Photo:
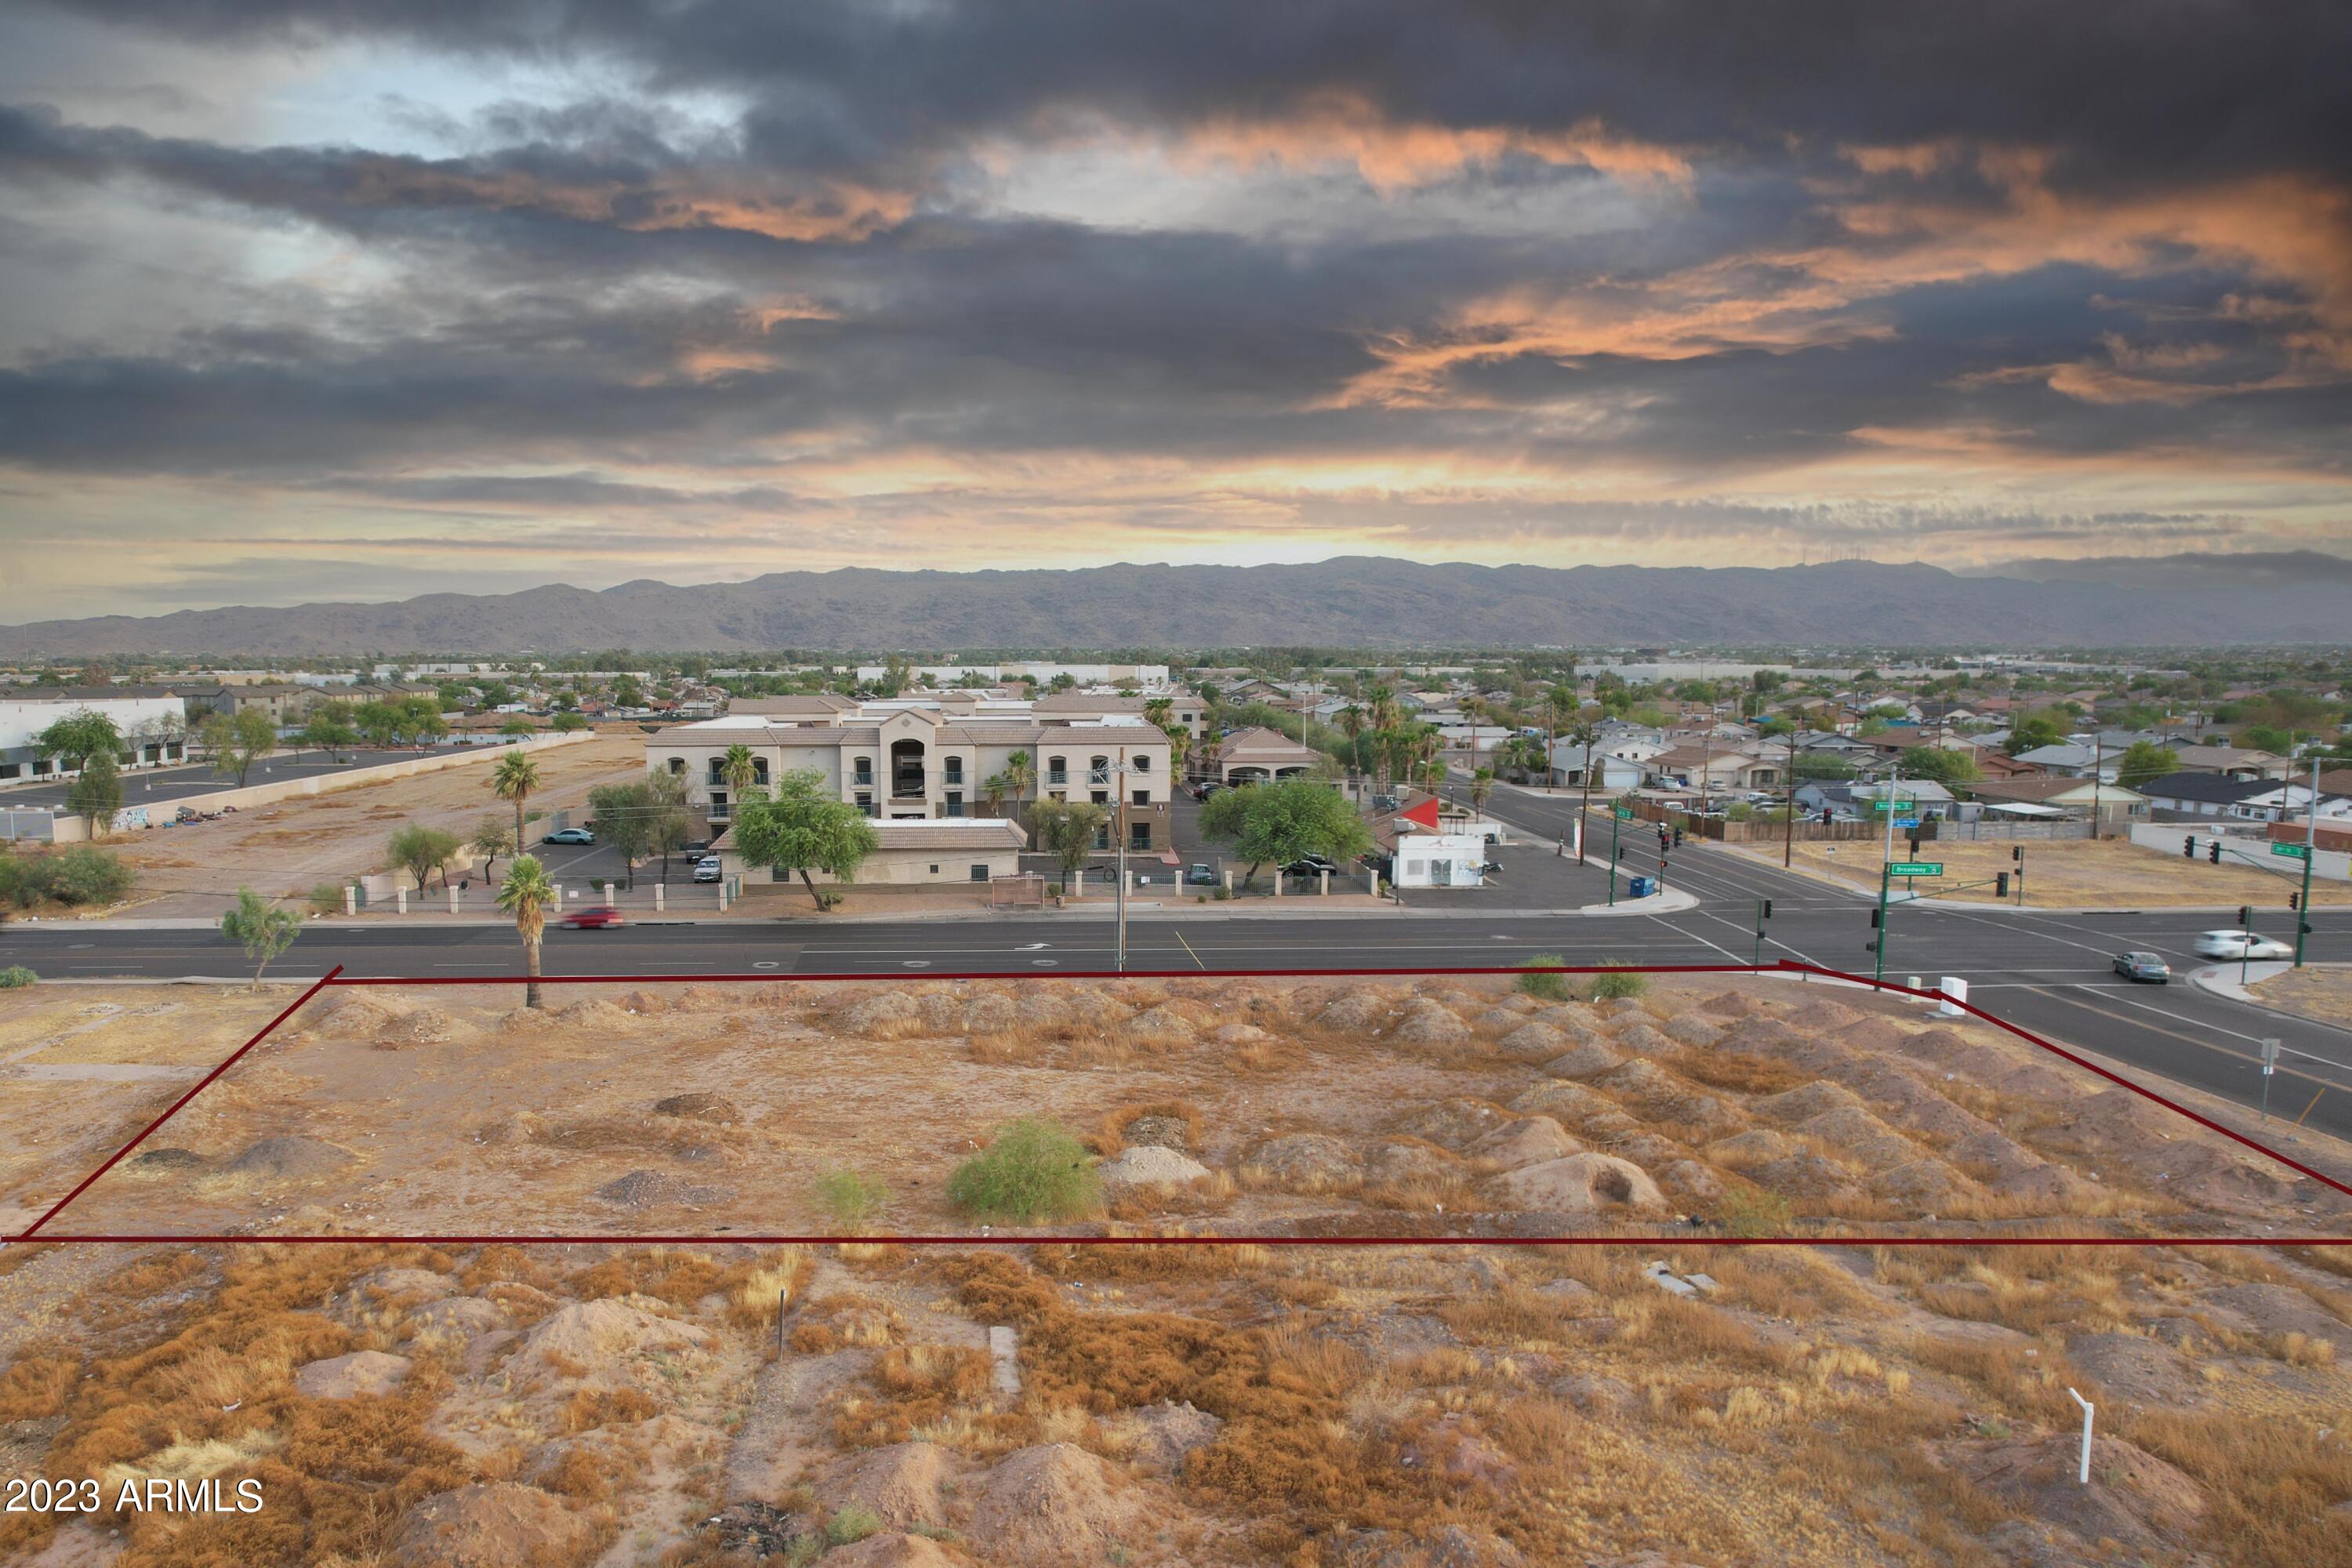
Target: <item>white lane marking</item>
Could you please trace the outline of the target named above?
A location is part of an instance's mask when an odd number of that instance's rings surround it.
[[[2123,995],[2116,995],[2114,1000],[2189,1025],[2259,1045],[2263,1037],[2256,1037],[2183,1015]],[[2282,1044],[2282,1055],[2290,1054],[2343,1070],[2352,1071],[2352,1063],[2342,1062]],[[2087,984],[2077,984],[2072,989],[2089,990],[2095,988]]]

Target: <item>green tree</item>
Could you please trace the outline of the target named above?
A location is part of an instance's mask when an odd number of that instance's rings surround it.
[[[439,872],[446,888],[446,865],[461,846],[456,834],[420,825],[411,825],[394,831],[387,843],[388,858],[393,865],[408,872],[421,892],[433,873]]]
[[[1936,746],[1916,746],[1905,750],[1901,755],[1901,773],[1907,778],[1933,780],[1948,786],[1973,782],[1980,775],[1972,757],[1965,752]]]
[[[2010,732],[2007,750],[2011,756],[2019,756],[2027,752],[2059,743],[2065,739],[2065,729],[2057,716],[2047,708],[2032,711],[2014,721]]]
[[[215,712],[205,720],[199,735],[203,742],[213,753],[215,772],[224,776],[235,775],[240,787],[246,785],[251,764],[278,749],[278,726],[267,712],[257,709],[246,709],[233,715]]]
[[[1243,882],[1246,886],[1263,864],[1286,865],[1309,854],[1319,854],[1344,867],[1371,848],[1370,834],[1360,816],[1339,790],[1309,780],[1295,779],[1220,792],[1201,807],[1200,825],[1204,837],[1227,844],[1249,864]]]
[[[487,879],[494,869],[497,858],[516,855],[520,849],[514,829],[498,814],[489,814],[478,821],[468,842],[470,847],[484,858],[484,874]]]
[[[1034,847],[1055,857],[1066,886],[1095,852],[1097,836],[1110,819],[1108,808],[1083,801],[1056,801],[1049,799],[1034,803],[1027,811],[1028,826]]]
[[[794,770],[777,780],[775,798],[751,802],[734,819],[735,843],[747,862],[786,874],[798,873],[820,910],[830,907],[838,898],[818,891],[810,873],[821,869],[842,882],[853,881],[859,865],[880,847],[871,822],[855,806],[825,793],[823,775],[814,770]]]
[[[289,948],[301,932],[300,918],[293,911],[274,904],[249,887],[239,887],[236,905],[224,915],[220,928],[225,937],[241,944],[248,960],[256,963],[253,988],[258,991],[267,964]]]
[[[2241,747],[2269,752],[2281,755],[2291,755],[2294,741],[2287,730],[2270,725],[2257,724],[2243,729],[2237,736],[2237,742]]]
[[[513,917],[526,953],[526,1006],[535,1009],[542,1006],[541,985],[542,941],[547,912],[558,903],[558,891],[537,858],[527,854],[517,857],[498,892],[498,907]]]
[[[101,748],[89,753],[82,762],[81,770],[68,792],[68,809],[83,819],[87,833],[93,837],[110,828],[123,804],[124,793],[115,752],[111,748]]]
[[[647,852],[663,857],[662,879],[666,885],[670,858],[692,837],[693,818],[690,807],[690,786],[686,775],[657,768],[649,771],[646,784],[649,806]],[[739,792],[739,798],[747,798],[745,792]]]
[[[1005,782],[1010,797],[1017,807],[1027,796],[1036,783],[1036,770],[1031,754],[1026,750],[1016,750],[1009,754],[1002,775]]]
[[[346,702],[322,702],[312,709],[298,736],[299,743],[327,752],[331,758],[340,759],[341,752],[358,742],[359,731],[352,717],[352,706]]]
[[[528,736],[535,732],[536,727],[529,718],[520,714],[509,716],[499,727],[499,733],[505,736]]]
[[[2117,763],[2117,783],[2126,789],[2138,790],[2153,780],[2178,771],[2177,754],[2170,749],[2154,742],[2135,742],[2126,751]]]
[[[603,786],[592,789],[587,796],[596,837],[622,856],[625,871],[632,871],[636,861],[646,856],[653,837],[652,821],[655,807],[649,784],[643,782]]]
[[[514,844],[518,854],[524,847],[524,803],[540,785],[540,777],[534,758],[526,752],[510,752],[499,759],[488,778],[488,786],[497,796],[511,805],[514,817]]]
[[[551,721],[551,728],[555,732],[571,733],[590,728],[588,720],[579,713],[566,710],[557,713]]]
[[[351,716],[359,733],[373,746],[389,747],[398,742],[404,732],[404,715],[397,706],[381,701],[372,700],[360,704]]]
[[[758,777],[758,761],[749,746],[738,743],[729,746],[722,758],[719,771],[730,789],[731,800],[739,802],[744,799]]]
[[[1491,798],[1495,782],[1495,773],[1491,767],[1479,767],[1473,771],[1470,795],[1474,810],[1483,813]]]
[[[422,749],[430,742],[446,735],[449,728],[442,714],[442,709],[436,698],[419,693],[403,698],[398,705],[402,715],[402,736],[408,743]]]
[[[48,725],[37,736],[36,745],[41,754],[57,758],[63,772],[80,770],[90,757],[101,753],[116,757],[121,749],[121,738],[113,719],[85,707],[79,708]]]

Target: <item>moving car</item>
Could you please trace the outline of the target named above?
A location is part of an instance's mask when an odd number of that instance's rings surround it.
[[[2194,950],[2200,956],[2222,959],[2247,959],[2257,961],[2293,959],[2294,950],[2290,944],[2241,929],[2210,931],[2202,933],[2195,940]]]
[[[695,866],[692,879],[696,883],[717,882],[723,879],[723,864],[720,858],[715,855],[703,858]]]
[[[596,841],[594,834],[585,827],[566,827],[547,835],[541,842],[547,845],[593,845]]]
[[[2127,952],[2116,956],[2112,966],[2115,973],[2135,982],[2151,982],[2161,984],[2168,984],[2170,977],[2169,966],[2159,955],[2144,952]]]
[[[620,910],[599,906],[593,906],[572,911],[563,918],[562,924],[568,929],[585,930],[617,928],[626,923]]]

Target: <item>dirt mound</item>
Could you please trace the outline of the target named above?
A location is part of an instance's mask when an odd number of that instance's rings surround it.
[[[572,1368],[587,1368],[601,1377],[619,1372],[631,1358],[662,1351],[698,1349],[709,1343],[709,1333],[695,1325],[663,1317],[635,1303],[635,1300],[615,1298],[567,1305],[554,1311],[530,1330],[523,1343],[520,1358],[538,1368],[577,1376]]]
[[[1453,1011],[1433,1001],[1424,1001],[1414,1004],[1391,1037],[1400,1042],[1418,1046],[1455,1046],[1469,1043],[1473,1038],[1473,1032]]]
[[[1736,1169],[1791,1157],[1801,1152],[1801,1146],[1782,1134],[1769,1129],[1756,1128],[1706,1145],[1705,1152],[1712,1162]]]
[[[1836,1147],[1843,1155],[1869,1172],[1887,1171],[1917,1159],[1921,1152],[1906,1139],[1859,1105],[1825,1110],[1799,1123],[1796,1130]]]
[[[1460,1163],[1454,1155],[1439,1146],[1416,1139],[1407,1138],[1384,1141],[1374,1147],[1366,1161],[1366,1174],[1375,1183],[1389,1184],[1448,1180],[1458,1173]]]
[[[296,1391],[309,1397],[332,1399],[386,1395],[397,1390],[412,1366],[408,1358],[373,1351],[363,1351],[305,1363],[295,1372]]]
[[[315,1005],[309,1017],[313,1026],[331,1037],[357,1038],[372,1037],[404,1017],[407,1007],[388,996],[363,990],[340,992]]]
[[[1473,1156],[1505,1169],[1517,1169],[1583,1152],[1583,1146],[1567,1133],[1558,1121],[1548,1116],[1538,1115],[1523,1118],[1498,1127],[1471,1147]]]
[[[1561,1052],[1568,1044],[1568,1037],[1559,1030],[1542,1022],[1526,1022],[1504,1034],[1497,1044],[1503,1056],[1517,1060],[1539,1062]]]
[[[1210,1176],[1210,1169],[1176,1150],[1151,1144],[1140,1144],[1125,1149],[1118,1156],[1097,1166],[1097,1174],[1106,1190],[1138,1187],[1167,1189],[1183,1185]]]
[[[573,1562],[592,1545],[593,1528],[576,1506],[530,1487],[500,1482],[464,1487],[424,1499],[403,1518],[391,1545],[390,1560],[401,1568],[540,1568],[543,1563]]]
[[[1874,1173],[1866,1189],[1874,1195],[1923,1213],[1942,1214],[1961,1204],[1982,1198],[1982,1187],[1941,1160],[1925,1156]]]
[[[610,1001],[600,999],[572,1003],[552,1014],[554,1021],[572,1030],[627,1031],[632,1023],[632,1016]]]
[[[375,1270],[357,1282],[358,1289],[374,1300],[418,1301],[443,1298],[454,1293],[457,1285],[447,1277],[429,1269],[406,1267],[392,1267]]]
[[[1188,1153],[1192,1147],[1193,1129],[1184,1115],[1156,1112],[1148,1112],[1135,1117],[1118,1128],[1119,1139],[1128,1145],[1153,1145]]]
[[[298,1135],[269,1137],[251,1144],[228,1163],[227,1169],[233,1173],[279,1178],[301,1178],[322,1175],[342,1169],[355,1158],[352,1152],[323,1141]]]
[[[1755,1005],[1746,996],[1738,993],[1727,991],[1700,1002],[1696,1010],[1719,1017],[1737,1019],[1747,1018],[1756,1011]]]
[[[1721,1178],[1712,1168],[1696,1160],[1683,1159],[1667,1163],[1657,1174],[1663,1190],[1685,1204],[1707,1204],[1719,1200],[1725,1188]]]
[[[552,1016],[542,1008],[533,1008],[526,1005],[513,1009],[501,1016],[496,1026],[496,1032],[503,1036],[541,1033],[554,1027]]]
[[[2118,1436],[2101,1435],[2094,1444],[2093,1461],[2097,1485],[2078,1485],[2079,1438],[2068,1433],[2045,1436],[1930,1446],[1931,1456],[2023,1514],[2066,1530],[2085,1542],[2112,1540],[2143,1559],[2169,1555],[2181,1538],[2192,1532],[2205,1511],[2206,1500],[2194,1481],[2172,1466]]]
[[[1534,1021],[1540,1022],[1580,1041],[1597,1037],[1600,1019],[1588,1008],[1571,1004],[1559,1004],[1544,1009],[1536,1015]]]
[[[2113,1332],[2077,1333],[2067,1340],[2068,1361],[2098,1383],[2101,1400],[2122,1400],[2162,1408],[2210,1405],[2212,1395],[2188,1359],[2156,1340],[2134,1334]]]
[[[665,1013],[670,1010],[670,1002],[661,993],[642,989],[626,994],[618,1004],[625,1012],[640,1015],[650,1015]]]
[[[1721,1040],[1725,1031],[1693,1014],[1686,1013],[1678,1016],[1664,1026],[1663,1032],[1675,1041],[1686,1046],[1704,1047],[1714,1046]]]
[[[892,1531],[878,1533],[825,1553],[824,1560],[830,1568],[954,1568],[965,1560],[950,1554],[936,1540],[925,1535]]]
[[[656,1115],[721,1124],[731,1124],[741,1121],[740,1110],[731,1100],[709,1091],[691,1091],[664,1098],[655,1102],[652,1109]]]
[[[1545,1063],[1542,1070],[1556,1078],[1584,1078],[1604,1073],[1622,1064],[1626,1058],[1608,1045],[1596,1038],[1574,1048]]]
[[[1619,1029],[1611,1037],[1621,1051],[1643,1057],[1654,1057],[1672,1054],[1675,1043],[1658,1029],[1645,1021],[1635,1021]]]
[[[1019,1010],[1010,998],[992,992],[972,996],[965,1005],[963,1011],[962,1032],[971,1035],[1002,1033],[1015,1027],[1020,1021]]]
[[[1456,1098],[1416,1108],[1395,1123],[1398,1131],[1457,1152],[1482,1139],[1510,1120],[1501,1109],[1486,1101],[1466,1098]]]
[[[2322,1310],[2309,1297],[2289,1287],[2264,1283],[2243,1283],[2213,1292],[2210,1302],[2242,1315],[2258,1331],[2266,1333],[2298,1332],[2332,1342],[2339,1352],[2352,1354],[2352,1328]]]
[[[1162,1004],[1138,1014],[1118,1026],[1118,1033],[1124,1038],[1137,1043],[1165,1047],[1190,1045],[1197,1038],[1197,1030],[1192,1022],[1174,1005]]]
[[[875,989],[859,996],[840,1013],[835,1023],[842,1030],[870,1039],[898,1039],[921,1033],[925,1026],[917,1002],[902,993]]]
[[[1760,1098],[1749,1102],[1751,1111],[1769,1120],[1794,1123],[1830,1112],[1843,1110],[1868,1111],[1861,1098],[1842,1085],[1820,1080],[1779,1094]]]
[[[1195,1408],[1190,1402],[1150,1405],[1129,1411],[1110,1424],[1115,1436],[1128,1443],[1127,1455],[1131,1463],[1149,1472],[1171,1473],[1181,1469],[1186,1456],[1215,1440],[1224,1423],[1220,1417]]]
[[[892,1445],[864,1454],[832,1485],[820,1489],[820,1495],[835,1509],[847,1505],[862,1506],[889,1524],[939,1526],[946,1523],[945,1489],[952,1473],[948,1451],[932,1443],[918,1441]]]
[[[1501,1034],[1516,1029],[1525,1021],[1519,1012],[1507,1004],[1491,1007],[1477,1015],[1471,1022],[1474,1028],[1484,1032]]]
[[[1315,1020],[1318,1027],[1336,1033],[1359,1036],[1376,1034],[1388,1026],[1394,1013],[1386,998],[1371,991],[1357,991],[1343,994],[1323,1008]]]
[[[1360,1183],[1364,1170],[1360,1155],[1339,1139],[1321,1134],[1305,1133],[1278,1137],[1258,1147],[1247,1163],[1264,1173],[1273,1185],[1294,1194],[1314,1194],[1349,1190]]]
[[[1099,1458],[1073,1444],[1057,1443],[1016,1450],[996,1466],[984,1481],[970,1520],[969,1537],[988,1543],[992,1554],[1009,1563],[1100,1563],[1126,1552],[1128,1541],[1139,1541],[1147,1531],[1141,1500],[1119,1491],[1116,1479]]]
[[[158,1147],[142,1151],[129,1162],[133,1168],[159,1173],[191,1170],[205,1164],[205,1157],[190,1150],[174,1147]]]
[[[1578,1082],[1556,1080],[1534,1086],[1510,1100],[1509,1109],[1524,1112],[1549,1114],[1566,1122],[1581,1122],[1591,1116],[1621,1112],[1612,1100]]]
[[[620,1208],[635,1210],[675,1205],[701,1205],[724,1202],[735,1195],[730,1188],[693,1185],[666,1173],[638,1169],[597,1188],[593,1196]]]
[[[420,1306],[409,1314],[409,1321],[420,1332],[465,1339],[504,1327],[506,1315],[497,1304],[478,1297],[455,1297]]]
[[[1218,1027],[1210,1036],[1211,1041],[1221,1047],[1234,1048],[1267,1044],[1276,1037],[1265,1030],[1254,1025],[1243,1023],[1230,1023]]]
[[[1866,1016],[1844,1005],[1817,998],[1801,1005],[1786,1015],[1785,1021],[1792,1028],[1820,1034],[1833,1033],[1846,1028],[1861,1021]]]
[[[1903,1051],[1913,1033],[1890,1019],[1869,1016],[1837,1033],[1840,1042],[1858,1049],[1874,1052]]]
[[[420,1006],[387,1023],[374,1034],[373,1042],[381,1049],[397,1049],[406,1046],[458,1042],[478,1038],[479,1029],[435,1006]]]
[[[1496,1178],[1496,1187],[1521,1209],[1578,1213],[1664,1214],[1667,1205],[1655,1181],[1637,1165],[1613,1156],[1585,1152],[1512,1171]]]

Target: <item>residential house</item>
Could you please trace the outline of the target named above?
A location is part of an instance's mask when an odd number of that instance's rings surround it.
[[[1437,798],[1424,795],[1410,801],[1399,811],[1382,814],[1371,824],[1376,864],[1392,886],[1402,889],[1474,887],[1482,885],[1489,847],[1486,834],[1444,818]]]
[[[1912,780],[1874,782],[1816,780],[1799,784],[1794,798],[1801,813],[1818,816],[1825,808],[1838,815],[1875,817],[1878,800],[1891,795],[1898,816],[1916,815],[1922,818],[1948,819],[1958,816],[1958,804],[1948,789],[1932,781]]]
[[[1196,775],[1235,785],[1304,776],[1315,769],[1324,755],[1274,730],[1254,727],[1231,732],[1195,752],[1191,771]]]
[[[2151,806],[2147,796],[2115,784],[2053,773],[2042,776],[2021,776],[2000,780],[1983,779],[1966,786],[1972,796],[1994,815],[2003,805],[2023,805],[2061,810],[2075,817],[2088,817],[2095,812],[2102,827],[2109,827],[2133,820],[2145,819]]]
[[[2152,779],[2139,786],[2159,820],[2173,816],[2190,817],[2242,816],[2237,808],[2251,796],[2262,795],[2276,787],[2267,780],[2233,777],[2221,773],[2180,771]]]
[[[1645,777],[1640,763],[1613,756],[1597,746],[1591,753],[1592,786],[1595,793],[1615,795],[1640,787]],[[1586,765],[1584,748],[1563,739],[1551,746],[1551,783],[1557,787],[1582,789]]]
[[[1717,793],[1750,792],[1778,788],[1785,776],[1784,764],[1780,761],[1754,756],[1738,749],[1725,748],[1710,752],[1700,746],[1685,745],[1654,756],[1642,764],[1645,778],[1653,784]]]
[[[2260,749],[2191,744],[2176,747],[2175,762],[2180,770],[2242,779],[2278,779],[2286,777],[2294,768],[2289,759]]]

